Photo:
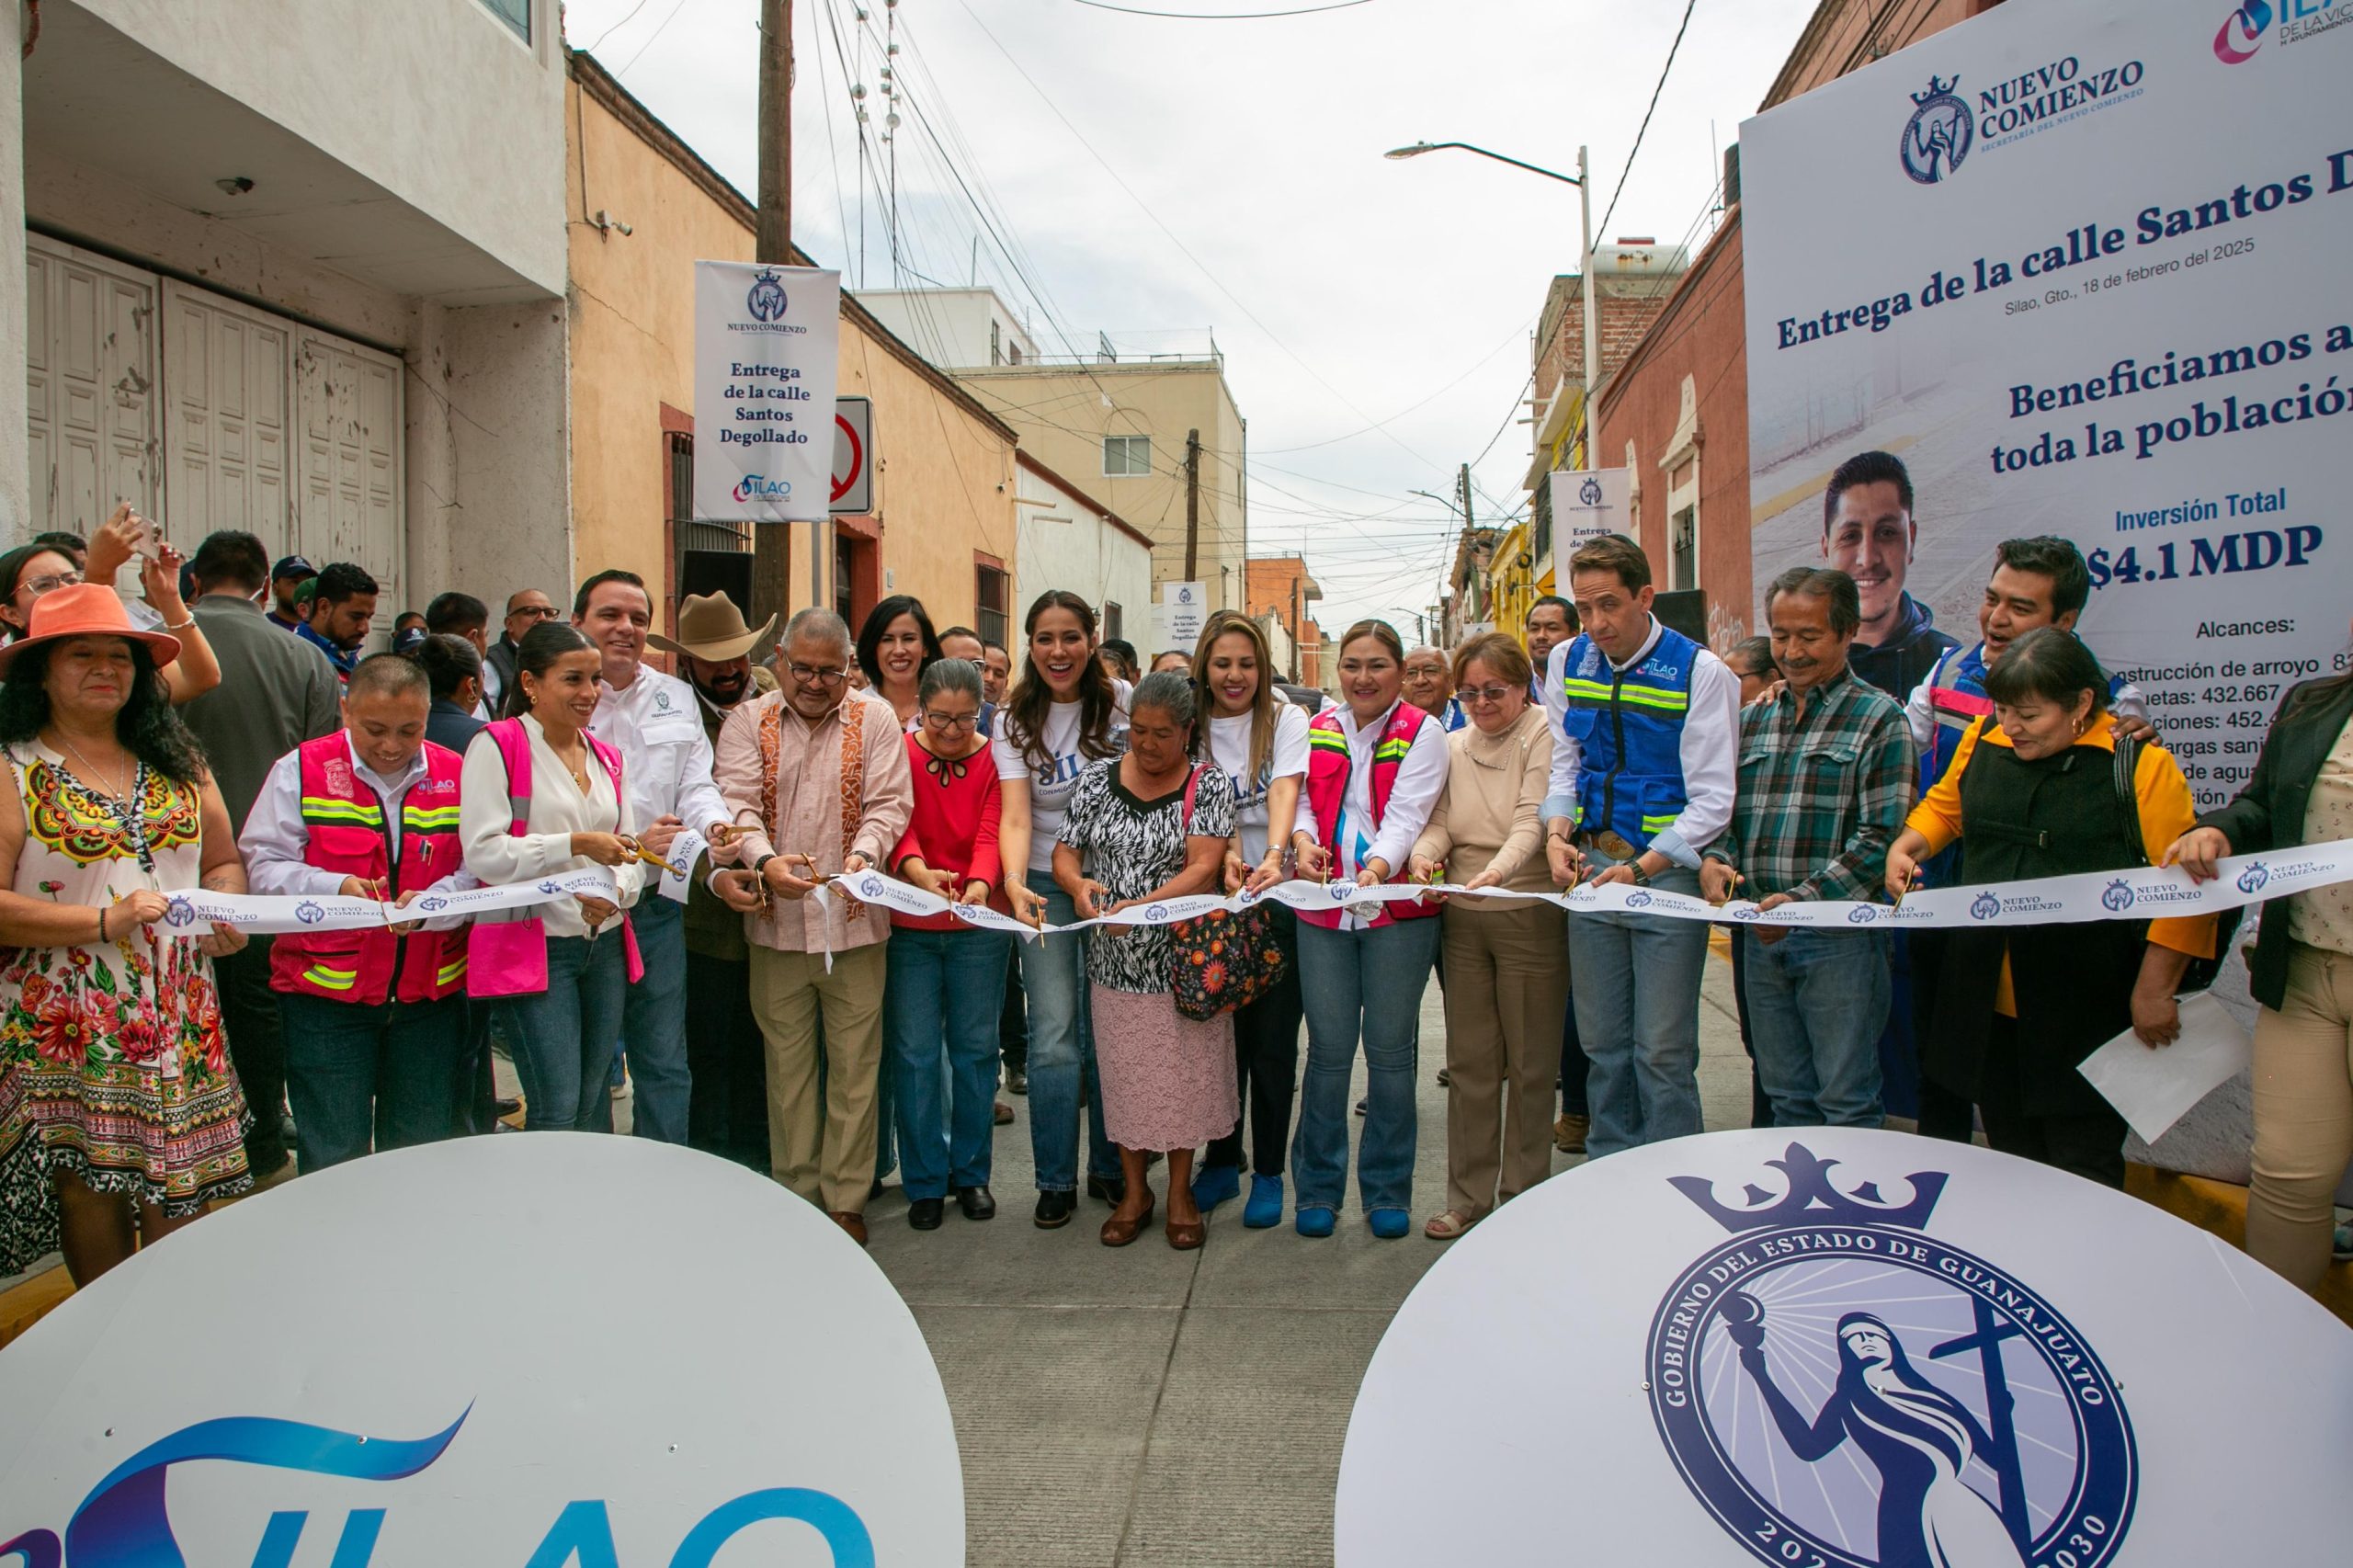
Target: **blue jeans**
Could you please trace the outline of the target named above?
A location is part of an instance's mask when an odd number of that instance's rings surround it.
[[[1309,1046],[1291,1155],[1297,1208],[1339,1209],[1346,1188],[1350,1075],[1360,1039],[1369,1074],[1368,1107],[1358,1153],[1358,1193],[1367,1210],[1408,1207],[1415,1153],[1415,1075],[1419,1008],[1440,937],[1440,920],[1432,915],[1357,931],[1330,930],[1302,920],[1298,923],[1298,955]]]
[[[369,1005],[335,1001],[305,994],[280,993],[278,1001],[286,1029],[288,1089],[296,1122],[299,1167],[306,1174],[369,1153],[447,1139],[457,1131],[453,1092],[458,1064],[470,1045],[467,999],[461,994],[428,1002]]]
[[[987,1186],[991,1175],[1000,1010],[1010,935],[979,930],[925,930],[899,928],[891,937],[884,1002],[887,1058],[895,1075],[894,1110],[904,1188],[909,1199],[944,1198],[951,1187]],[[945,1103],[940,1096],[943,1045],[952,1086]]]
[[[610,1131],[613,1123],[606,1077],[621,1028],[628,988],[623,942],[617,929],[597,937],[548,937],[549,989],[535,994],[497,999],[495,1004],[528,1105],[527,1128],[540,1131]]]
[[[1636,914],[1571,911],[1567,944],[1574,981],[1573,1000],[1580,1040],[1589,1062],[1587,1156],[1596,1157],[1704,1130],[1697,1081],[1699,991],[1709,942],[1706,923]],[[1676,866],[1653,880],[1660,890],[1699,896],[1697,872]],[[1587,866],[1607,865],[1607,858],[1588,854]]]
[[[1755,926],[1736,933],[1744,946],[1745,991],[1757,1070],[1776,1126],[1881,1126],[1881,1070],[1877,1043],[1889,1014],[1893,989],[1889,937],[1886,932],[1786,928],[1778,942],[1767,945]]]
[[[1029,1102],[1036,1186],[1040,1191],[1072,1191],[1076,1187],[1080,1108],[1084,1105],[1088,1129],[1088,1173],[1098,1179],[1116,1181],[1121,1177],[1118,1152],[1105,1132],[1096,1063],[1083,937],[1051,936],[1020,944],[1021,976],[1028,1006]],[[1072,900],[1054,883],[1050,871],[1028,871],[1026,884],[1046,901],[1045,918],[1051,923],[1067,923],[1078,918]]]
[[[684,905],[654,892],[642,897],[630,914],[644,968],[642,978],[627,987],[622,1030],[632,1083],[632,1133],[637,1136],[681,1145],[688,1142],[690,1081],[686,1040],[687,958],[683,920]],[[620,943],[620,933],[615,929],[599,939]]]

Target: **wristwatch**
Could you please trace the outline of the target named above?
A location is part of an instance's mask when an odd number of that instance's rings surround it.
[[[1638,885],[1646,887],[1652,884],[1652,875],[1644,869],[1638,858],[1626,862],[1630,869],[1633,881]]]
[[[776,858],[776,853],[770,852],[756,857],[749,869],[756,878],[761,877],[766,864]]]

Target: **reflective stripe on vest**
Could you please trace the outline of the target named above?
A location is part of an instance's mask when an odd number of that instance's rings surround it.
[[[1353,756],[1347,736],[1340,729],[1340,709],[1317,715],[1311,722],[1309,733],[1310,760],[1304,795],[1323,844],[1336,854],[1338,820],[1343,810],[1353,767]],[[1396,705],[1373,748],[1369,793],[1375,831],[1383,818],[1398,771],[1426,723],[1438,722],[1420,710],[1402,701]],[[1396,919],[1418,918],[1438,913],[1437,907],[1423,902],[1380,904],[1366,923],[1377,926]],[[1302,911],[1299,918],[1327,927],[1337,927],[1341,918],[1339,912]],[[1389,881],[1402,881],[1405,867],[1393,868]]]
[[[420,891],[463,865],[459,829],[460,758],[428,742],[423,749],[424,773],[402,798],[400,855],[393,864],[385,811],[371,789],[357,778],[348,738],[341,730],[297,748],[298,794],[307,835],[304,862],[332,874],[384,881],[392,892]],[[464,971],[464,932],[417,932],[403,937],[381,930],[283,935],[272,945],[272,988],[370,1005],[439,999],[456,989]]]
[[[1683,726],[1688,715],[1692,677],[1700,649],[1694,642],[1663,624],[1649,652],[1630,669],[1616,671],[1588,635],[1579,634],[1563,658],[1563,734],[1580,747],[1576,789],[1577,825],[1586,831],[1611,831],[1641,849],[1677,820],[1688,801],[1680,753]]]

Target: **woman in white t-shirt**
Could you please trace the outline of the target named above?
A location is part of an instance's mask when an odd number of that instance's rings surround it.
[[[1283,880],[1309,757],[1309,717],[1302,709],[1274,693],[1271,653],[1259,625],[1241,612],[1222,609],[1209,619],[1194,656],[1193,680],[1204,695],[1206,746],[1211,758],[1232,783],[1238,831],[1226,857],[1225,891],[1262,891]],[[1284,904],[1270,903],[1262,907],[1287,960],[1280,980],[1268,993],[1235,1010],[1233,1033],[1238,1079],[1248,1107],[1253,1182],[1243,1221],[1249,1228],[1270,1228],[1281,1221],[1284,1189],[1282,1177],[1297,1073],[1302,1005],[1298,974],[1296,917]],[[1232,1132],[1211,1143],[1194,1184],[1195,1199],[1203,1211],[1239,1195],[1244,1129],[1239,1122]]]
[[[1076,594],[1053,589],[1033,602],[1025,619],[1025,656],[1017,682],[998,713],[993,749],[1001,789],[999,839],[1005,891],[1017,918],[1067,923],[1079,918],[1071,899],[1052,878],[1052,851],[1073,792],[1086,766],[1123,750],[1129,686],[1106,675],[1096,657],[1097,624],[1092,608]],[[1038,1200],[1033,1221],[1042,1229],[1067,1225],[1075,1206],[1079,1114],[1083,1104],[1088,1124],[1088,1191],[1116,1206],[1125,1193],[1117,1148],[1105,1133],[1089,1014],[1084,939],[1063,937],[1022,943],[1019,961],[1028,1010],[1028,1078]]]

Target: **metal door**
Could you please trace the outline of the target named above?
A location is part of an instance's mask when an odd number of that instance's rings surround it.
[[[150,515],[160,513],[159,448],[154,392],[159,377],[155,277],[40,235],[27,235],[28,438],[34,530],[65,530],[87,537],[121,500]]]
[[[167,279],[163,282],[166,517],[172,539],[190,553],[206,534],[225,528],[256,533],[273,558],[288,552],[293,533],[289,488],[289,390],[293,323],[243,304]]]
[[[297,327],[293,348],[295,509],[293,549],[319,565],[345,560],[364,565],[380,584],[379,612],[385,627],[399,609],[406,607],[401,363],[396,358],[310,328]]]

